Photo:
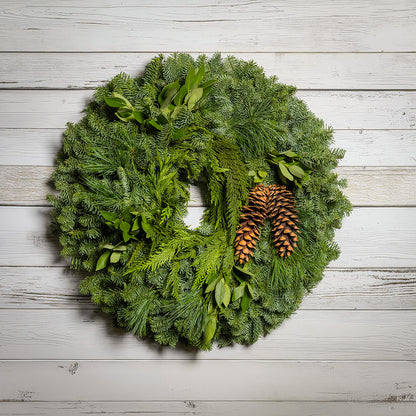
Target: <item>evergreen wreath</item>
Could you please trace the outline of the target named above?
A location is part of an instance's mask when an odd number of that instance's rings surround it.
[[[209,60],[204,54],[195,59],[187,54],[174,54],[168,57],[157,56],[148,65],[143,76],[134,79],[123,73],[96,90],[94,99],[87,107],[85,117],[78,123],[68,125],[53,177],[58,194],[47,196],[53,207],[52,229],[63,247],[61,255],[71,257],[71,268],[88,271],[80,286],[81,293],[91,295],[93,301],[114,317],[115,324],[141,337],[148,337],[172,347],[183,341],[202,349],[210,349],[214,341],[222,347],[233,343],[250,344],[276,327],[299,307],[302,297],[321,280],[325,267],[340,254],[334,239],[334,228],[340,228],[342,217],[350,212],[352,206],[340,190],[345,184],[333,171],[345,151],[329,148],[333,140],[332,131],[296,97],[294,87],[278,83],[276,77],[266,77],[262,69],[254,63],[214,54]],[[198,228],[192,230],[184,221],[190,196],[189,184],[197,184],[205,190],[207,208]]]

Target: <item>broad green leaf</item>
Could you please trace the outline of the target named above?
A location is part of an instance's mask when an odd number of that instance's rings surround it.
[[[127,250],[127,246],[123,245],[121,245],[116,247],[112,250],[114,251],[118,251],[122,252]]]
[[[207,287],[205,291],[205,293],[209,293],[213,291],[215,288],[217,284],[220,279],[219,277],[217,278],[212,281],[211,282]]]
[[[283,176],[290,180],[291,182],[294,179],[291,173],[290,173],[285,165],[281,163],[279,163],[279,168]]]
[[[184,84],[180,89],[178,93],[175,97],[174,100],[174,104],[177,106],[182,104],[184,98],[188,92],[188,90]]]
[[[110,96],[104,97],[105,103],[111,107],[115,107],[117,108],[125,106],[132,108],[132,107],[129,101],[124,97],[120,94],[116,93],[114,93]]]
[[[185,98],[185,102],[187,105],[189,110],[191,111],[195,106],[198,101],[202,98],[203,90],[202,88],[195,88],[190,91]]]
[[[95,270],[98,271],[104,269],[108,264],[111,252],[109,251],[105,251],[99,258],[97,261],[96,268]]]
[[[217,320],[216,315],[210,315],[207,325],[204,332],[205,338],[205,342],[209,343],[208,342],[214,337],[216,331],[217,325]]]
[[[100,211],[100,213],[103,217],[105,219],[108,221],[114,221],[118,218],[117,214],[116,214],[112,212],[104,211]]]
[[[130,229],[130,224],[124,221],[122,221],[120,225],[120,229],[124,232],[128,232]]]
[[[247,292],[248,291],[245,291],[241,301],[241,308],[243,313],[246,312],[249,306],[250,302],[250,298]]]
[[[187,91],[191,91],[190,90],[194,82],[195,76],[195,69],[192,67],[189,71],[186,77],[184,86],[186,87]]]
[[[117,251],[115,251],[111,253],[110,259],[110,263],[116,263],[120,260],[121,254],[121,252]]]
[[[134,117],[132,113],[132,109],[125,107],[120,107],[116,113],[115,113],[117,117],[121,120],[126,122],[134,118]]]
[[[244,283],[233,289],[233,293],[232,300],[235,301],[243,297],[245,288],[245,283]]]
[[[144,122],[145,118],[145,117],[144,113],[138,110],[133,110],[132,114],[135,120],[141,124]]]
[[[120,117],[125,117],[123,118],[131,117],[132,115],[133,110],[127,107],[122,107],[118,109],[116,114]]]
[[[163,130],[163,127],[154,120],[153,119],[149,119],[151,120],[148,120],[148,124],[149,124],[158,130]]]
[[[258,171],[257,172],[258,176],[263,179],[267,176],[267,172],[265,171],[260,171],[262,170]]]
[[[205,67],[204,62],[199,68],[197,72],[196,73],[195,78],[193,83],[194,87],[195,85],[198,86],[201,82],[205,73]]]
[[[225,284],[224,279],[221,279],[217,284],[215,288],[215,299],[218,306],[221,306],[225,296]]]
[[[108,106],[118,108],[124,106],[125,104],[124,100],[118,99],[120,98],[110,97],[104,97],[104,99],[106,103]]]
[[[161,107],[163,103],[169,94],[173,94],[168,92],[173,88],[176,88],[175,94],[179,88],[179,84],[178,81],[176,81],[172,83],[166,85],[159,94],[158,97],[158,102]]]
[[[282,174],[280,170],[278,171],[280,172],[278,172],[280,180],[285,184],[287,184],[287,180]]]
[[[158,100],[159,106],[162,106],[162,104],[165,98],[165,93],[170,86],[172,84],[167,84],[161,91],[158,96]]]
[[[122,233],[123,239],[125,243],[129,241],[131,237],[128,231],[122,231]]]
[[[126,106],[132,108],[133,110],[133,107],[129,101],[122,95],[118,93],[114,92],[113,91],[113,96],[117,98],[119,98],[123,100],[124,100]]]
[[[132,231],[137,231],[140,227],[138,218],[136,217],[133,223],[132,227]]]
[[[163,94],[162,98],[162,103],[159,102],[161,106],[161,110],[162,109],[168,106],[172,101],[176,94],[177,94],[180,87],[180,86],[177,80],[173,83],[169,84],[163,89],[161,94],[159,96]]]
[[[172,96],[172,97],[179,91],[181,86],[180,85],[178,81],[176,81],[168,85],[169,87],[166,92],[165,95],[165,97]]]
[[[291,150],[287,150],[289,151],[282,152],[281,155],[284,155],[290,158],[300,157],[299,156],[299,155]]]
[[[305,174],[304,170],[300,167],[296,165],[290,165],[288,166],[290,173],[299,178],[303,178],[305,175]]]
[[[104,248],[107,249],[111,249],[110,250],[114,248],[114,245],[110,244],[106,244],[102,247]]]
[[[249,285],[248,281],[246,286],[250,295],[252,296],[250,297],[254,297],[254,293],[252,288],[250,284]]]
[[[231,292],[230,287],[226,284],[224,285],[225,289],[225,294],[222,302],[226,308],[228,306],[231,299]]]
[[[256,174],[257,173],[253,170],[251,170],[248,172],[248,176],[255,176]]]

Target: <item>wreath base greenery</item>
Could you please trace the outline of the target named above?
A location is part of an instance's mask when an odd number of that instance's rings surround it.
[[[86,270],[89,275],[81,282],[81,292],[88,295],[114,318],[115,324],[137,335],[174,347],[181,341],[202,349],[210,349],[214,341],[222,347],[233,343],[250,344],[273,329],[298,308],[303,297],[321,280],[324,268],[340,254],[334,239],[334,229],[340,227],[343,216],[350,212],[351,206],[341,190],[345,184],[333,171],[344,151],[329,148],[333,141],[332,131],[310,112],[304,103],[293,95],[296,88],[278,83],[275,77],[268,78],[257,64],[215,54],[209,60],[204,54],[195,59],[186,54],[175,54],[169,57],[157,56],[149,63],[143,76],[135,78],[120,73],[107,85],[98,89],[80,123],[68,125],[53,177],[59,196],[47,196],[53,207],[53,232],[59,236],[63,256],[71,257],[71,268]],[[257,244],[244,263],[237,261],[234,244],[242,210],[248,201],[249,192],[257,183],[285,185],[295,196],[299,221],[298,245],[289,258],[279,256],[272,242],[274,230],[271,219],[265,219],[259,232]],[[199,227],[192,229],[185,224],[190,183],[204,182],[208,193],[208,206]]]

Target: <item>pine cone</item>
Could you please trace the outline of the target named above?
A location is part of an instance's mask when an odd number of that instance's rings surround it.
[[[273,241],[278,253],[282,257],[289,257],[297,245],[295,241],[298,241],[297,233],[299,233],[298,220],[298,216],[295,199],[293,194],[283,186],[271,185],[269,188],[269,197],[268,212],[272,227]]]
[[[240,218],[240,226],[237,232],[235,243],[235,252],[239,262],[241,264],[248,262],[249,258],[253,253],[256,247],[256,243],[259,237],[260,231],[259,227],[264,225],[264,221],[267,215],[268,203],[268,190],[262,183],[251,190],[249,194],[249,202],[248,206],[241,207],[243,212]]]
[[[249,261],[249,257],[253,255],[260,232],[260,226],[263,226],[265,218],[270,218],[272,227],[273,241],[278,253],[282,257],[287,257],[292,253],[298,239],[297,236],[299,229],[297,225],[298,217],[294,195],[288,189],[283,186],[275,185],[265,186],[262,183],[251,190],[249,194],[249,205],[242,208],[242,214],[240,218],[240,226],[236,233],[235,246],[235,252],[240,265]]]
[[[264,184],[260,184],[255,187],[249,192],[249,206],[251,215],[258,217],[262,225],[264,224],[264,220],[267,216],[268,208],[269,195],[269,191],[268,187],[264,186]]]

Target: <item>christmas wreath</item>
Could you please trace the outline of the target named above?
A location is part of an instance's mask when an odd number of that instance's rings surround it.
[[[332,170],[343,156],[343,150],[331,149],[332,133],[295,95],[295,87],[278,83],[275,77],[266,77],[262,69],[254,63],[214,54],[209,60],[204,54],[195,59],[187,54],[175,54],[169,57],[157,56],[148,65],[143,76],[135,78],[120,73],[105,86],[97,89],[94,99],[87,107],[85,117],[78,123],[68,125],[53,177],[58,194],[47,196],[52,205],[52,229],[63,247],[61,255],[71,257],[71,267],[88,271],[79,289],[114,317],[115,323],[137,335],[174,347],[179,342],[186,342],[198,348],[210,349],[214,341],[222,346],[234,343],[249,344],[268,333],[299,307],[302,297],[321,280],[324,268],[340,254],[333,240],[335,230],[352,207],[340,189],[345,185]],[[201,187],[207,206],[199,226],[195,230],[184,223],[192,185]]]

